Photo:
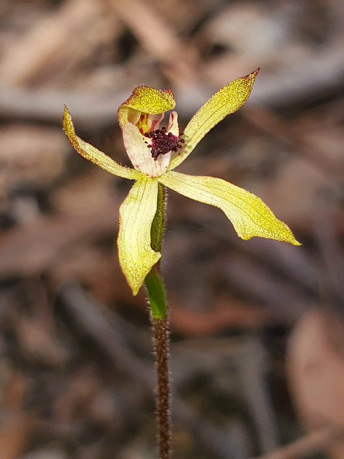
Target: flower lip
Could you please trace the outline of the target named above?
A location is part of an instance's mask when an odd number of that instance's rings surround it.
[[[151,149],[151,154],[152,158],[156,161],[160,155],[164,155],[171,152],[177,152],[182,146],[185,140],[172,134],[172,132],[168,132],[166,128],[162,127],[161,129],[158,129],[145,134],[145,137],[151,139],[151,145],[146,142],[147,148]]]

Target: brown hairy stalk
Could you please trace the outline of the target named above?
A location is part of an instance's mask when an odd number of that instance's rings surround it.
[[[169,351],[169,327],[167,318],[161,319],[156,319],[152,318],[152,323],[154,331],[155,354],[156,358],[157,384],[157,425],[159,452],[159,459],[170,459],[171,455],[171,430],[170,407],[169,369],[168,367]]]

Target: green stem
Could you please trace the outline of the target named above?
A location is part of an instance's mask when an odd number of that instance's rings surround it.
[[[152,224],[151,235],[151,245],[152,249],[159,252],[161,251],[164,234],[166,213],[166,190],[165,186],[159,183],[158,191],[157,208]]]
[[[154,332],[154,345],[156,362],[157,380],[157,398],[156,402],[157,418],[157,436],[159,448],[159,459],[170,459],[171,455],[171,431],[170,408],[170,396],[169,373],[168,361],[169,357],[169,332],[168,309],[166,299],[166,294],[162,276],[160,270],[160,262],[153,267],[150,273],[146,276],[145,285],[147,290],[152,324]],[[161,250],[164,233],[166,205],[166,194],[165,187],[159,183],[157,210],[152,224],[151,237],[151,245],[153,250],[160,252]]]
[[[166,295],[163,280],[158,268],[154,267],[149,274],[145,277],[145,284],[148,294],[148,299],[150,307],[150,311],[153,319],[163,320],[167,318],[167,310]]]
[[[157,263],[152,269],[145,279],[145,285],[147,290],[151,313],[153,319],[166,319],[168,314],[165,289],[163,280],[160,269],[160,263]],[[151,234],[151,246],[154,251],[161,252],[162,244],[164,235],[166,204],[166,191],[164,185],[159,183],[157,206],[157,210],[152,223]]]

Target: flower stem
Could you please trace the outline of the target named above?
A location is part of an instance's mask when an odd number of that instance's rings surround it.
[[[170,459],[171,455],[171,430],[170,407],[169,366],[169,331],[168,310],[165,289],[163,279],[160,270],[159,262],[146,277],[145,284],[148,294],[150,309],[151,320],[154,333],[154,346],[156,363],[157,381],[156,399],[157,427],[157,435],[159,451],[159,459]],[[164,233],[166,202],[166,194],[165,187],[159,183],[157,210],[152,224],[151,239],[151,245],[153,250],[161,252],[161,250]]]
[[[169,351],[169,336],[168,321],[165,319],[152,319],[154,332],[155,348],[157,375],[157,421],[159,452],[159,459],[169,459],[171,453],[170,449],[171,441],[170,398],[169,375],[168,361]]]

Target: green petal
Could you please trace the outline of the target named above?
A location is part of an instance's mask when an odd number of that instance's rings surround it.
[[[265,205],[261,199],[247,191],[221,179],[209,177],[192,176],[173,172],[169,172],[159,178],[160,182],[177,192],[185,196],[200,202],[212,205],[221,209],[232,223],[239,237],[245,240],[257,236],[289,243],[295,245],[300,245],[286,224],[276,218],[270,209]]]
[[[84,141],[76,135],[72,119],[67,107],[65,106],[63,121],[63,129],[69,141],[76,151],[82,156],[114,175],[129,179],[137,179],[141,176],[140,172],[121,165],[117,163],[111,158],[91,145]]]
[[[140,86],[135,88],[131,96],[126,101],[122,103],[118,110],[118,121],[122,129],[128,121],[134,124],[137,123],[141,113],[152,115],[156,115],[164,113],[175,108],[175,103],[174,96],[171,90],[160,90],[145,86]]]
[[[134,295],[136,295],[143,283],[146,276],[161,256],[160,252],[155,252],[151,247],[151,226],[157,209],[158,181],[146,178],[142,178],[135,183],[120,208],[120,214],[119,233],[117,242],[118,246],[120,266]]]
[[[185,144],[179,155],[172,160],[169,169],[173,169],[186,159],[203,137],[216,125],[228,115],[233,113],[239,109],[247,100],[251,92],[257,75],[260,69],[258,69],[247,76],[237,79],[221,89],[215,94],[197,111],[184,130],[184,136]]]

